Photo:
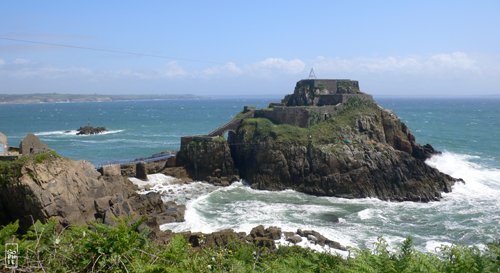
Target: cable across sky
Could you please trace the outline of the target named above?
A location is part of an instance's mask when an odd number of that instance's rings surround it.
[[[174,57],[155,54],[143,53],[139,52],[127,51],[111,49],[99,48],[91,47],[76,45],[55,43],[39,41],[20,39],[5,37],[0,37],[0,41],[1,40],[16,42],[33,44],[49,46],[66,48],[75,49],[80,49],[94,51],[111,53],[118,54],[123,54],[144,57],[158,58],[176,61],[195,62],[200,63],[223,64],[223,62],[206,60]]]

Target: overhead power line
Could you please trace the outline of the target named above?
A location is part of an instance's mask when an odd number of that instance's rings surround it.
[[[0,37],[0,40],[10,41],[24,43],[43,45],[57,47],[69,48],[74,49],[80,49],[94,51],[129,55],[145,57],[159,58],[164,59],[191,62],[206,63],[219,64],[223,64],[223,62],[205,60],[185,58],[172,57],[168,56],[153,54],[129,51],[125,51],[112,49],[99,48],[83,46],[67,44],[54,43],[39,41],[28,40],[11,38],[7,37]]]

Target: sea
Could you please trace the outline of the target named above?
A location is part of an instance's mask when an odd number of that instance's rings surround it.
[[[248,232],[257,225],[278,226],[283,230],[312,229],[347,246],[372,248],[378,237],[382,237],[394,247],[410,235],[418,249],[431,252],[443,245],[460,244],[483,247],[489,242],[500,239],[500,98],[424,98],[376,97],[377,102],[384,107],[392,110],[408,125],[419,143],[429,143],[442,153],[427,160],[427,164],[466,182],[454,184],[452,193],[444,193],[441,201],[425,203],[382,201],[374,198],[350,199],[311,196],[290,190],[271,192],[251,189],[244,180],[227,187],[218,187],[201,182],[179,185],[170,177],[159,174],[151,174],[146,184],[131,178],[140,188],[140,194],[158,190],[166,201],[172,200],[186,205],[186,222],[162,225],[163,230],[211,232],[227,228]],[[10,146],[18,146],[21,139],[28,133],[33,133],[61,155],[74,159],[87,160],[97,165],[129,161],[162,152],[179,150],[181,136],[207,133],[228,121],[246,105],[265,107],[271,102],[279,101],[278,97],[263,98],[231,98],[71,103],[57,103],[0,105],[0,131],[8,136]],[[84,125],[103,126],[109,130],[101,135],[76,136],[76,129]]]

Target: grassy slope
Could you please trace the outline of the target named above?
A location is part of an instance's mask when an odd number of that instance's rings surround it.
[[[243,243],[229,243],[226,247],[192,248],[182,236],[176,236],[166,245],[159,245],[148,239],[146,232],[138,232],[137,228],[141,222],[130,223],[127,219],[121,219],[115,227],[99,224],[89,226],[78,226],[60,231],[56,231],[54,222],[43,224],[38,222],[33,225],[27,234],[22,235],[16,234],[17,222],[0,228],[0,260],[4,260],[4,243],[19,243],[19,267],[25,272],[208,272],[395,272],[500,272],[500,242],[492,243],[483,253],[474,247],[452,246],[439,248],[437,254],[425,253],[415,250],[409,238],[395,250],[389,250],[386,242],[382,239],[376,242],[373,250],[351,249],[349,257],[345,258],[327,253],[322,253],[294,246],[284,246],[274,250]]]
[[[309,128],[302,128],[286,124],[275,124],[270,120],[263,118],[253,118],[245,119],[240,130],[244,133],[244,141],[249,143],[267,141],[287,142],[305,145],[310,141],[314,144],[321,144],[336,143],[343,140],[344,136],[343,133],[350,131],[350,128],[354,127],[358,117],[366,115],[372,115],[377,114],[380,110],[376,104],[372,102],[355,98],[352,98],[344,105],[342,109],[335,113],[332,118],[327,121],[317,124]]]

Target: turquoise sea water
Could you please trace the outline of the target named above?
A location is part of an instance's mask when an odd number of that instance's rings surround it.
[[[393,110],[409,127],[415,135],[419,143],[430,143],[444,154],[431,158],[427,163],[450,175],[464,179],[467,183],[455,185],[451,194],[445,194],[442,201],[425,204],[406,202],[398,203],[381,201],[374,199],[345,199],[329,197],[314,197],[292,191],[272,192],[253,190],[238,182],[227,188],[219,188],[199,183],[188,185],[170,185],[168,177],[153,175],[150,180],[154,190],[164,193],[164,200],[176,200],[187,204],[186,223],[166,225],[163,229],[212,231],[225,228],[247,231],[252,227],[259,224],[281,226],[284,230],[305,229],[312,228],[346,245],[370,246],[380,234],[393,243],[399,242],[409,235],[413,236],[419,248],[431,251],[442,243],[482,244],[500,238],[500,99],[436,99],[378,98],[378,102],[385,107]],[[10,146],[17,146],[21,138],[28,132],[35,133],[52,148],[65,156],[76,159],[85,159],[97,164],[115,160],[130,159],[147,156],[161,151],[178,149],[180,136],[206,133],[229,120],[246,105],[264,106],[279,99],[217,99],[55,104],[0,105],[0,131],[8,135]],[[106,135],[76,136],[74,130],[88,123],[95,126],[105,126],[110,130]],[[340,218],[340,223],[333,222],[334,218]]]

